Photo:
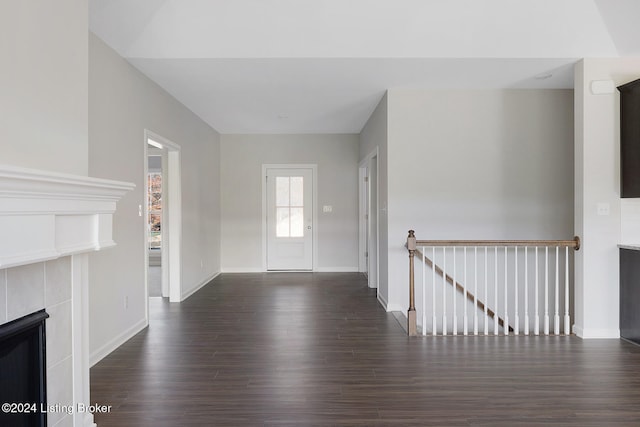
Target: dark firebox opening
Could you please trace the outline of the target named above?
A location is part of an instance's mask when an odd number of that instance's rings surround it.
[[[45,319],[49,317],[45,310],[41,310],[0,326],[0,403],[3,407],[0,411],[0,426],[12,427],[33,426],[46,426],[46,360]]]

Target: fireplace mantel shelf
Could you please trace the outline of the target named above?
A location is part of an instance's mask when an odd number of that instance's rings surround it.
[[[134,189],[135,185],[130,183],[23,168],[12,166],[0,165],[0,269],[54,259],[59,257],[97,250],[115,245],[112,238],[112,218],[116,208],[116,203],[129,191]]]

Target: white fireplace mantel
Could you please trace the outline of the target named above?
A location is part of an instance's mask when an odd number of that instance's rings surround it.
[[[71,391],[73,408],[90,404],[89,368],[89,313],[88,252],[116,245],[112,239],[112,223],[117,201],[136,186],[130,183],[0,165],[0,269],[41,262],[65,256],[71,256],[71,331],[72,342],[69,349],[72,358]],[[76,410],[70,416],[72,426],[77,427],[94,427],[93,414]],[[53,315],[48,321],[56,321]]]
[[[112,238],[112,218],[118,200],[127,192],[134,189],[135,185],[130,183],[36,170],[4,165],[0,165],[0,269],[54,259],[59,257],[97,250],[114,245]]]

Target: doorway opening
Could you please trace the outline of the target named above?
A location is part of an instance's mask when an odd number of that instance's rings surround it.
[[[367,277],[368,285],[371,288],[378,288],[378,278],[379,272],[378,265],[379,253],[378,200],[378,153],[376,149],[373,153],[369,154],[361,163],[359,167],[359,231],[359,271]]]
[[[147,294],[150,298],[155,297],[169,298],[172,303],[182,301],[181,278],[181,231],[182,227],[180,146],[152,132],[145,130],[144,153],[145,195],[144,215],[145,219],[145,279]],[[148,302],[147,304],[147,320],[148,318]]]
[[[148,246],[148,297],[169,297],[167,277],[163,277],[162,264],[162,259],[163,215],[163,169],[166,171],[166,163],[163,167],[167,157],[162,155],[162,149],[156,147],[150,144],[148,148],[147,161],[148,168],[147,177],[147,200],[148,234],[147,238]]]

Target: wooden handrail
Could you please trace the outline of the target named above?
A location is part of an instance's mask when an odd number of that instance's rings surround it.
[[[576,250],[580,250],[580,240],[577,236],[572,240],[415,240],[416,247],[420,246],[439,247],[469,246],[474,247],[492,247],[496,246],[505,247],[503,246],[512,247],[541,247],[545,246],[550,247],[568,247]]]
[[[416,249],[416,252],[430,268],[435,268],[436,273],[441,277],[445,277],[446,281],[451,285],[455,287],[458,292],[463,293],[465,292],[465,287],[455,280],[449,275],[444,273],[441,267],[436,264],[429,258],[423,254],[420,250]],[[476,299],[475,295],[466,289],[467,298],[470,302],[477,303],[477,307],[483,312],[485,308],[485,304],[480,299]],[[493,319],[497,316],[494,311],[487,307],[487,315]],[[498,322],[501,327],[505,328],[505,323],[504,319],[498,316]],[[513,332],[513,327],[507,324],[509,332]]]
[[[410,303],[407,315],[408,327],[408,332],[410,336],[417,335],[417,320],[415,304],[414,263],[414,258],[416,251],[423,259],[423,261],[431,261],[431,265],[441,277],[445,277],[447,282],[455,286],[457,290],[464,287],[452,279],[449,275],[445,275],[443,271],[423,254],[418,249],[418,247],[456,247],[460,246],[473,247],[563,247],[572,248],[576,251],[580,249],[581,242],[579,237],[575,236],[573,240],[418,240],[416,239],[414,230],[409,230],[406,246],[409,252],[410,270],[410,276],[409,280],[410,284],[409,295]],[[467,291],[467,298],[475,302],[477,298]],[[498,317],[500,325],[505,329],[505,324],[504,320]],[[495,313],[487,308],[487,314],[492,313],[492,318],[495,318]],[[484,303],[478,301],[478,305],[484,311]],[[507,327],[510,332],[514,329],[507,324]]]

